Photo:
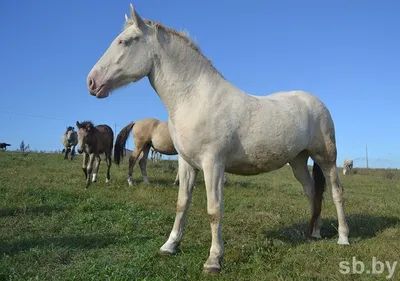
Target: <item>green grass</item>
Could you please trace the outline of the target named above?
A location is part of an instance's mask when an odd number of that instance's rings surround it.
[[[177,162],[167,161],[149,163],[148,174],[152,185],[144,185],[139,174],[139,167],[135,167],[135,185],[132,189],[127,186],[127,164],[111,167],[111,185],[105,184],[105,160],[101,165],[98,181],[86,191],[80,156],[73,161],[63,161],[63,155],[30,153],[26,156],[13,152],[0,153],[0,280],[225,280],[385,280],[387,270],[381,275],[362,274],[344,275],[339,273],[339,262],[344,260],[351,261],[353,255],[369,267],[373,256],[382,261],[400,261],[400,170],[357,170],[357,174],[341,177],[344,185],[351,246],[347,247],[337,245],[337,222],[335,209],[328,195],[324,201],[322,240],[316,241],[307,240],[304,235],[310,218],[308,203],[299,184],[294,178],[288,166],[274,172],[257,176],[247,177],[228,175],[229,182],[224,191],[223,238],[226,247],[222,272],[218,275],[204,275],[202,267],[208,256],[211,238],[203,176],[199,175],[187,221],[184,238],[178,254],[164,257],[157,252],[166,240],[173,225],[178,188],[172,185],[177,167]],[[392,280],[400,280],[400,264]]]

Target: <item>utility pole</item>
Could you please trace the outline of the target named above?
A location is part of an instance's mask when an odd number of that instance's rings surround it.
[[[368,169],[369,168],[368,163],[368,149],[366,144],[366,168]]]
[[[116,134],[116,122],[114,122],[114,134]]]

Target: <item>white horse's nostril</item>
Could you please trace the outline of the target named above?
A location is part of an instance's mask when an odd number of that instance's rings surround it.
[[[88,86],[89,90],[92,90],[92,92],[95,88],[95,84],[96,84],[93,78],[92,77],[88,77]]]

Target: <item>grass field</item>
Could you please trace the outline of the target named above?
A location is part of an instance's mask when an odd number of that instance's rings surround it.
[[[85,191],[80,156],[73,161],[63,161],[63,155],[31,153],[25,156],[16,152],[6,152],[0,154],[0,280],[216,280],[385,280],[388,273],[387,267],[381,275],[365,272],[371,268],[372,257],[376,257],[379,261],[400,262],[400,170],[357,170],[355,175],[340,176],[344,185],[351,246],[346,247],[337,245],[337,224],[335,208],[328,195],[324,198],[322,240],[317,241],[306,240],[304,234],[310,217],[308,202],[299,183],[295,180],[288,166],[274,172],[258,176],[246,177],[228,175],[229,182],[224,191],[223,238],[225,245],[225,254],[222,272],[218,275],[205,275],[202,271],[203,263],[207,260],[211,238],[203,176],[199,175],[187,221],[184,238],[178,255],[166,256],[158,254],[159,247],[166,241],[173,224],[178,189],[172,185],[178,164],[172,160],[149,164],[148,173],[151,185],[143,185],[138,166],[134,168],[136,185],[132,189],[127,186],[127,165],[113,166],[111,170],[111,184],[105,184],[105,160],[101,165],[98,181]],[[352,261],[353,257],[365,263],[365,271],[361,274],[340,274],[339,261]],[[396,266],[392,280],[400,280],[400,265]]]

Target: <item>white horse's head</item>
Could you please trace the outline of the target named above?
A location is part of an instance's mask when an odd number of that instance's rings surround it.
[[[87,84],[89,92],[98,98],[104,98],[108,96],[110,92],[131,82],[135,82],[148,75],[153,67],[153,54],[152,49],[154,36],[150,36],[154,33],[154,28],[148,26],[135,10],[131,3],[130,8],[131,19],[125,14],[125,28],[114,40],[104,54],[91,70],[87,78]]]
[[[76,141],[76,132],[75,132],[73,127],[71,126],[67,127],[67,128],[66,132],[65,132],[68,143],[72,144],[73,143]]]

